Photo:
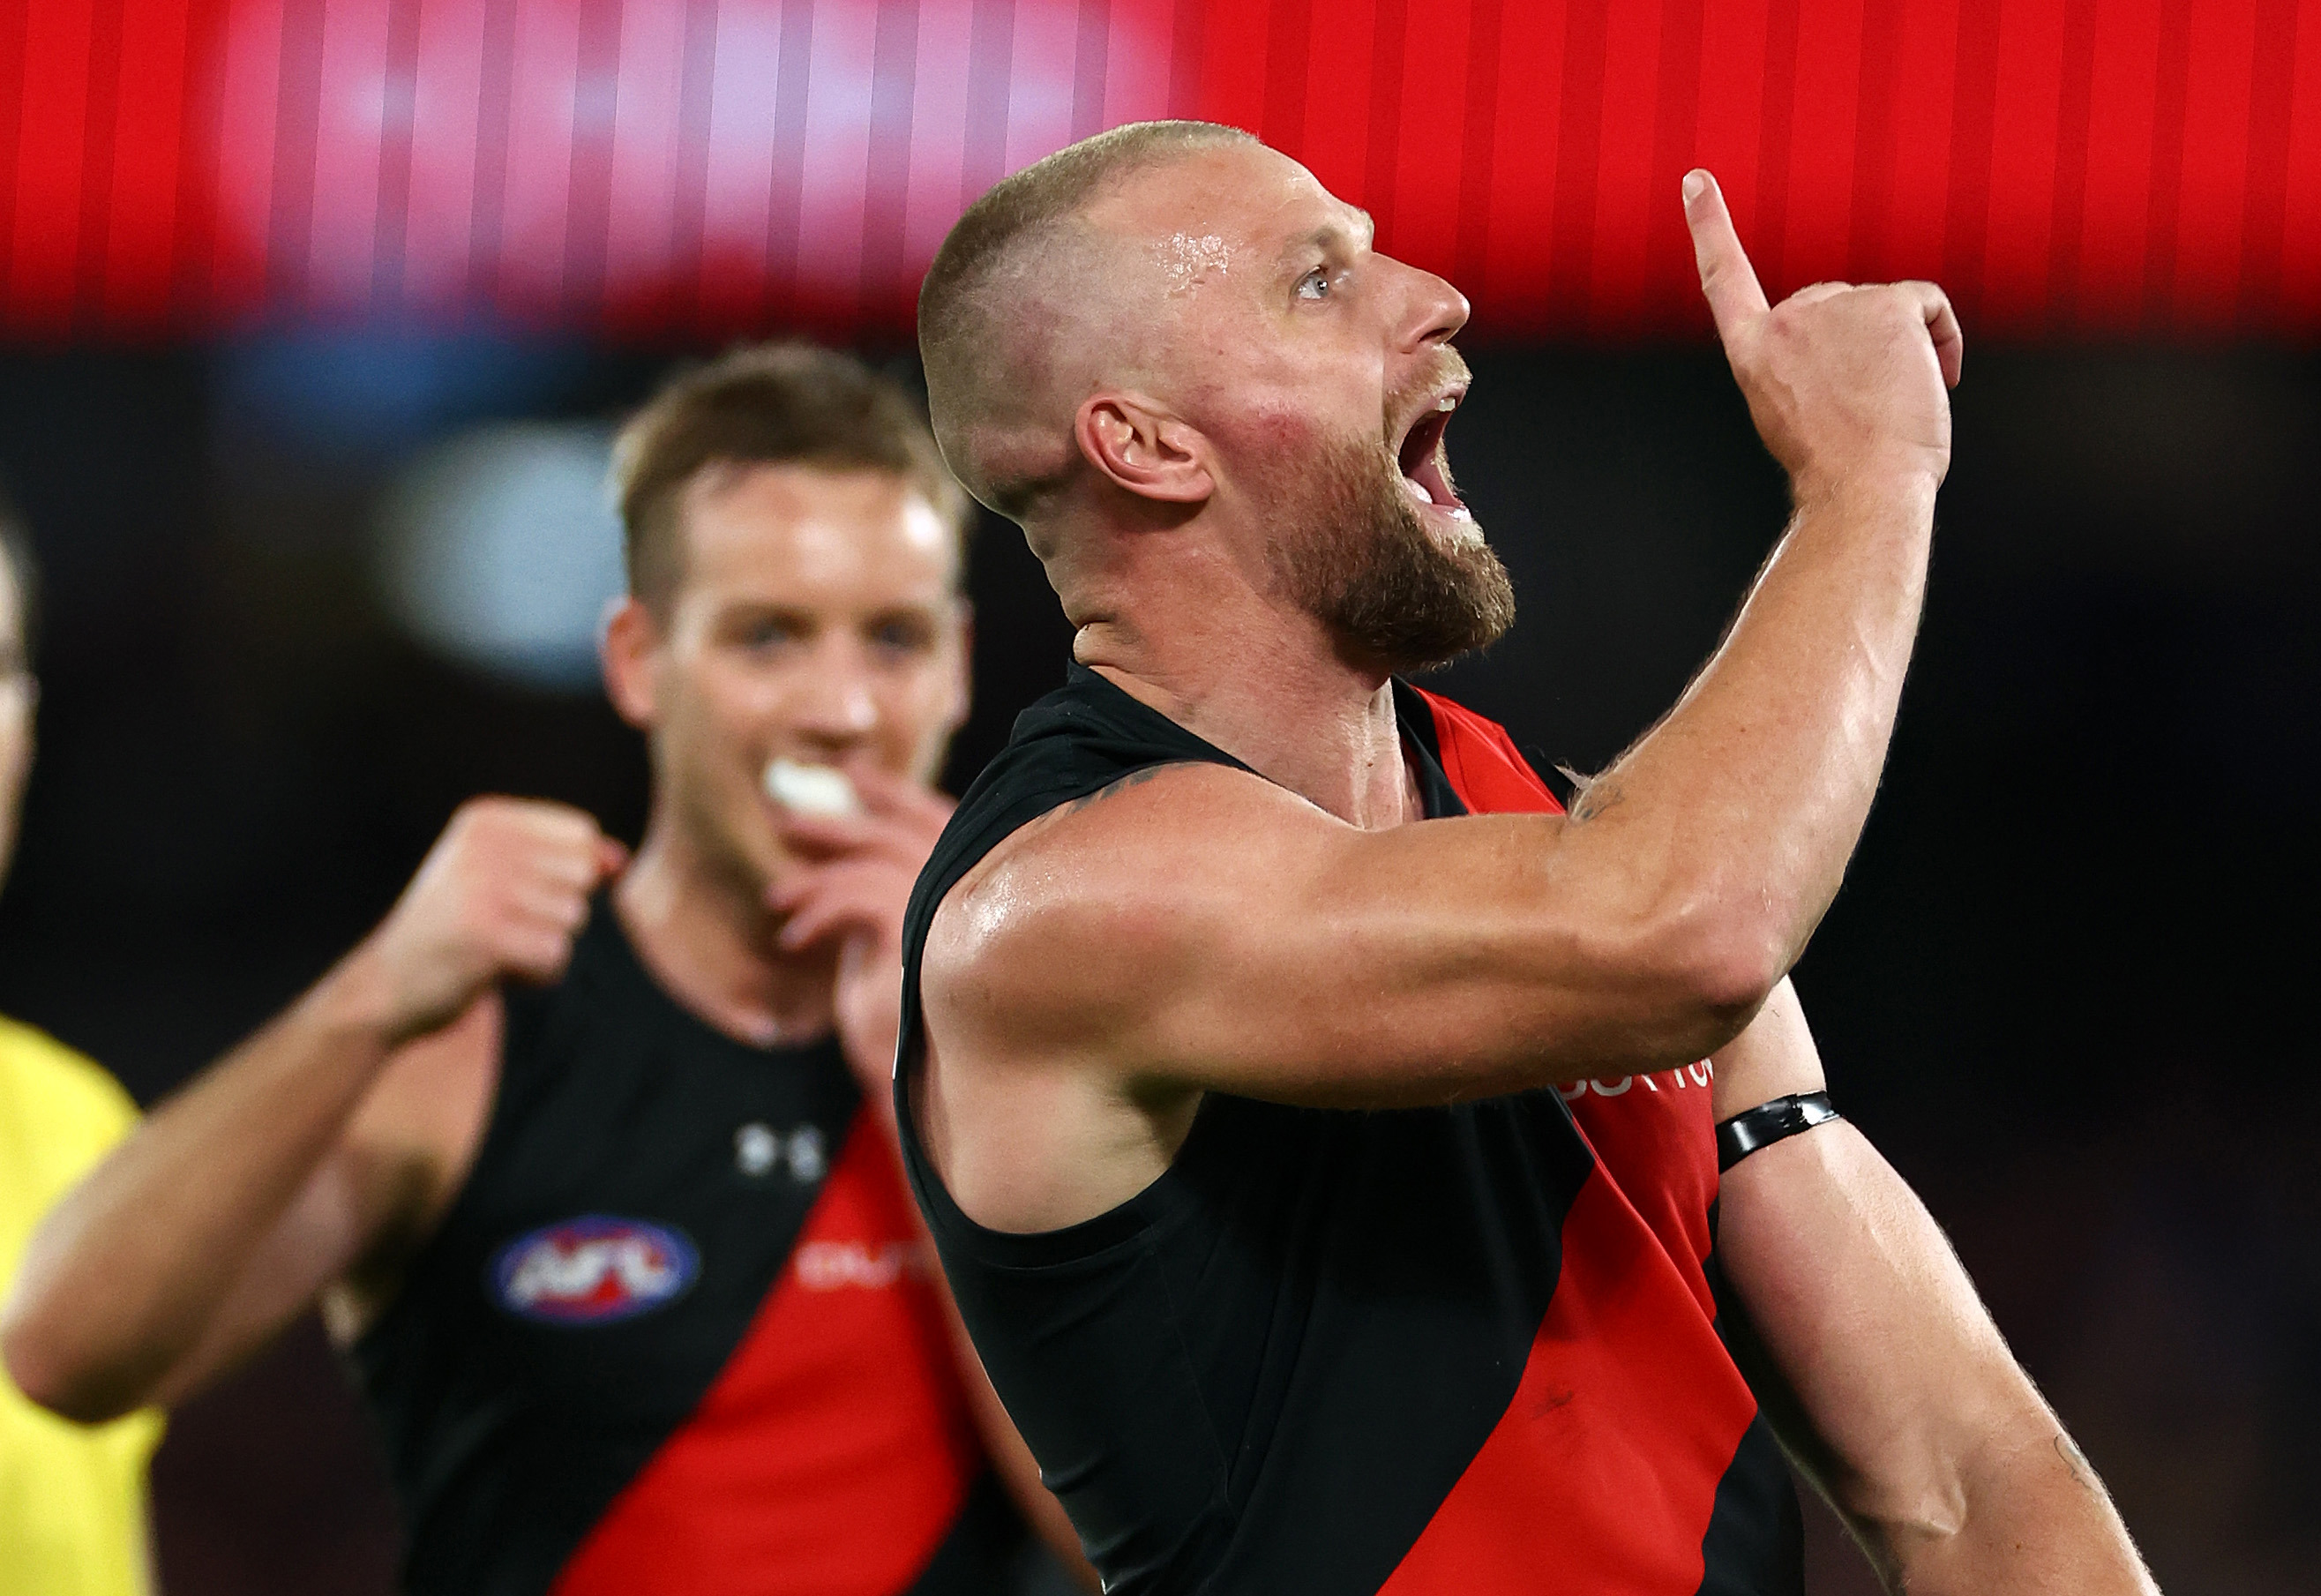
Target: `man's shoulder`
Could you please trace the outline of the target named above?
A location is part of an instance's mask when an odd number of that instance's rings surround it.
[[[1094,787],[1055,798],[997,838],[954,878],[935,913],[944,921],[964,918],[994,930],[1034,921],[1057,910],[1118,902],[1124,894],[1140,897],[1173,878],[1177,856],[1188,850],[1215,851],[1224,827],[1242,816],[1252,803],[1262,806],[1288,796],[1243,771],[1191,759],[1134,766]]]
[[[1085,798],[1144,768],[1165,763],[1207,761],[1235,767],[1238,762],[1092,670],[1075,665],[1064,685],[1041,698],[1016,718],[1009,740],[969,787],[953,818],[953,834],[986,832],[997,826],[1003,834],[1051,808]]]
[[[1102,837],[1117,846],[1129,830],[1152,822],[1154,814],[1132,805],[1124,815],[1110,801],[1149,786],[1164,772],[1204,765],[1225,772],[1242,766],[1088,668],[1074,666],[1066,683],[1019,716],[1008,743],[970,784],[921,873],[906,923],[906,959],[915,958],[939,916],[951,919],[951,905],[976,895],[978,884],[1007,871],[1011,861],[1069,855]],[[1100,873],[1069,882],[1049,879],[1044,886],[1103,887],[1106,878]],[[1077,824],[1090,813],[1102,816],[1099,825]]]
[[[931,997],[954,987],[1015,1004],[1085,1003],[1093,991],[1125,990],[1138,972],[1170,963],[1175,951],[1212,935],[1212,923],[1249,885],[1273,839],[1293,837],[1297,818],[1333,825],[1301,798],[1240,769],[1195,760],[1141,767],[1054,807],[1010,833],[959,875],[932,907],[923,968]]]

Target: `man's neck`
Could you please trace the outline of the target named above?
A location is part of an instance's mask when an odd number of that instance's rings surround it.
[[[826,952],[805,957],[782,953],[778,942],[779,923],[756,893],[724,871],[713,870],[657,813],[634,861],[614,889],[613,900],[623,928],[645,969],[680,1004],[715,1029],[754,1046],[791,1045],[817,1039],[833,1029],[833,962]]]
[[[1140,595],[1137,602],[1109,606],[1079,626],[1074,656],[1127,692],[1278,783],[1350,824],[1373,830],[1420,817],[1415,780],[1404,756],[1390,682],[1385,672],[1346,661],[1320,622],[1227,583],[1224,590],[1193,594],[1181,587]]]

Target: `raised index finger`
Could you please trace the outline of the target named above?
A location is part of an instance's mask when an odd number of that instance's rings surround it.
[[[1709,172],[1698,169],[1685,176],[1683,186],[1687,217],[1703,287],[1721,337],[1728,337],[1742,325],[1768,311],[1768,301],[1738,237],[1719,187]]]

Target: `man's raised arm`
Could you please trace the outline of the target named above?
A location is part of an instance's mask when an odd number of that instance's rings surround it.
[[[1935,493],[1948,468],[1952,427],[1945,388],[1957,382],[1963,344],[1948,301],[1933,284],[1815,285],[1769,309],[1714,180],[1701,171],[1686,178],[1687,209],[1703,286],[1733,369],[1765,443],[1789,475],[1797,512],[1723,644],[1671,713],[1579,795],[1552,872],[1617,872],[1644,888],[1643,909],[1661,924],[1697,927],[1707,944],[1696,954],[1745,1016],[1796,960],[1835,892],[1877,789],[1920,615]]]
[[[463,1173],[447,1145],[469,1139],[486,1108],[498,1038],[476,1000],[505,976],[547,980],[562,970],[595,888],[623,856],[587,816],[559,805],[487,798],[461,810],[385,923],[284,1014],[166,1102],[55,1208],[35,1233],[0,1321],[0,1351],[26,1394],[68,1417],[88,1422],[185,1397],[280,1331],[329,1283],[366,1259],[420,1208],[439,1208]]]
[[[1796,960],[1834,895],[1877,788],[1916,628],[1962,344],[1949,303],[1933,285],[1816,286],[1769,307],[1713,180],[1695,172],[1684,191],[1705,296],[1757,427],[1790,479],[1796,512],[1725,640],[1672,711],[1582,791],[1569,819],[1505,816],[1362,831],[1250,774],[1211,764],[1172,767],[1022,830],[951,893],[928,943],[927,1011],[936,1045],[1020,1069],[1051,1058],[1145,1091],[1210,1088],[1285,1100],[1380,1105],[1448,1100],[1588,1076],[1669,1067],[1701,1058],[1737,1035]]]

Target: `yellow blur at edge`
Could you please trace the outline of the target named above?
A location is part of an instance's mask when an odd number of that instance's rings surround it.
[[[0,1591],[11,1596],[141,1596],[147,1589],[145,1468],[162,1430],[161,1414],[148,1410],[96,1428],[76,1426],[31,1404],[0,1369]],[[96,1064],[31,1027],[0,1017],[0,1290],[14,1278],[29,1236],[46,1210],[132,1127],[138,1114],[129,1096]]]

